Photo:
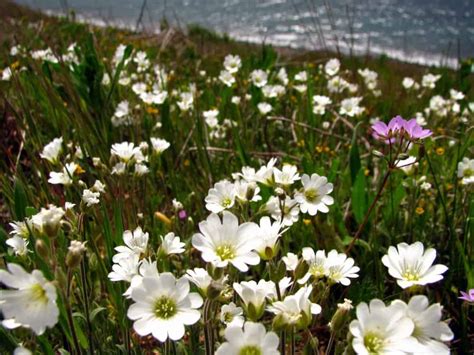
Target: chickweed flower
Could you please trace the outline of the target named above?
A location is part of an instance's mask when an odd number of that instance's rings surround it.
[[[237,307],[234,302],[221,306],[220,318],[221,322],[227,325],[227,327],[234,326],[242,328],[244,322],[243,311],[241,307]]]
[[[45,159],[54,164],[58,162],[59,155],[61,154],[62,150],[63,139],[64,138],[60,137],[54,139],[44,147],[42,152],[40,155],[41,158]]]
[[[316,174],[312,174],[311,177],[305,173],[301,178],[303,186],[303,191],[295,193],[295,199],[299,204],[300,212],[307,213],[312,216],[316,215],[318,211],[324,213],[330,212],[327,206],[334,204],[334,199],[329,194],[333,189],[333,185],[327,182],[327,178]]]
[[[374,298],[369,305],[363,303],[359,304],[356,309],[357,319],[351,322],[349,329],[354,338],[352,342],[352,347],[357,354],[368,354],[411,353],[415,352],[418,347],[418,342],[412,335],[415,328],[413,321],[406,315],[406,311],[404,306],[397,303],[387,306],[380,300]]]
[[[228,181],[224,180],[215,184],[213,188],[210,189],[206,198],[205,199],[206,204],[206,208],[213,213],[217,213],[221,212],[226,209],[232,208],[235,202],[236,190],[234,184]]]
[[[226,342],[220,345],[216,352],[216,355],[227,355],[231,354],[248,355],[278,355],[279,353],[278,349],[279,341],[278,336],[273,332],[266,332],[264,325],[259,323],[246,322],[243,327],[235,325],[230,326],[224,331]]]
[[[453,339],[454,335],[448,325],[441,321],[443,307],[438,303],[430,305],[427,297],[423,295],[418,295],[411,298],[407,304],[400,300],[395,300],[392,304],[405,308],[405,315],[414,322],[414,329],[412,335],[418,342],[418,348],[415,354],[450,354],[449,348],[443,343]]]
[[[460,178],[463,185],[469,185],[474,183],[474,159],[470,159],[466,157],[465,157],[458,163],[457,170],[457,174],[458,178]]]
[[[0,290],[0,309],[4,318],[3,325],[8,328],[12,328],[20,326],[30,328],[38,335],[42,335],[47,328],[51,328],[58,322],[59,312],[56,302],[57,296],[56,289],[53,284],[46,279],[41,271],[35,269],[30,275],[19,265],[11,263],[7,265],[8,270],[0,270],[0,282],[13,290]]]
[[[430,248],[425,251],[422,242],[416,242],[410,245],[403,243],[398,244],[396,248],[392,246],[388,248],[388,253],[382,257],[382,262],[388,269],[389,274],[393,277],[397,279],[397,284],[404,289],[416,285],[425,285],[439,281],[444,277],[441,275],[449,269],[445,265],[440,264],[432,265],[436,255],[436,249]]]
[[[154,277],[144,277],[140,285],[131,289],[131,297],[134,302],[128,309],[127,316],[134,321],[133,326],[134,330],[141,336],[145,336],[150,334],[161,342],[165,342],[168,338],[175,341],[181,339],[185,333],[185,325],[192,325],[199,321],[201,314],[197,309],[202,305],[203,301],[201,297],[196,293],[189,292],[190,289],[188,280],[183,277],[177,280],[171,273],[166,272]]]
[[[230,263],[242,272],[248,271],[248,265],[257,265],[260,260],[258,254],[253,251],[258,243],[256,237],[258,233],[258,226],[254,223],[250,222],[239,224],[237,217],[228,211],[224,211],[221,219],[217,214],[213,213],[204,221],[199,223],[199,228],[201,233],[194,234],[192,238],[192,243],[195,248],[201,251],[203,260],[210,263],[219,268],[225,267]]]
[[[181,254],[185,251],[184,247],[185,243],[181,242],[180,237],[176,236],[173,232],[170,232],[163,237],[161,236],[162,243],[160,249],[165,255],[177,254]]]

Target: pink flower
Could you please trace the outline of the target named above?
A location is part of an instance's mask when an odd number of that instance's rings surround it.
[[[372,134],[375,139],[384,141],[387,144],[391,144],[395,143],[397,137],[401,137],[405,134],[407,134],[409,140],[414,140],[423,139],[428,137],[432,135],[431,131],[427,129],[423,129],[416,121],[416,119],[411,119],[407,121],[400,116],[396,116],[390,120],[388,125],[381,121],[375,122],[372,126],[373,133]]]
[[[460,292],[462,296],[458,298],[464,300],[468,302],[474,303],[474,289],[470,289],[467,293],[462,291],[460,291]]]
[[[408,121],[404,121],[404,129],[406,133],[407,133],[411,140],[419,139],[423,139],[428,137],[432,135],[432,131],[431,131],[427,129],[423,129],[417,122],[415,118],[413,118]]]

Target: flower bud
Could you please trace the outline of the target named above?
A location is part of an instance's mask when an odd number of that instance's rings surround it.
[[[48,260],[49,258],[49,251],[47,246],[45,242],[41,239],[37,239],[35,243],[35,247],[36,253],[44,259],[44,260]]]
[[[82,259],[82,256],[85,251],[86,250],[85,245],[86,242],[80,242],[76,240],[72,240],[70,244],[66,258],[66,265],[70,268],[74,268],[78,266]]]
[[[344,326],[345,324],[349,319],[349,312],[353,309],[352,302],[352,301],[348,299],[344,299],[344,303],[341,303],[337,305],[337,309],[331,320],[329,324],[332,331],[336,333],[340,331]]]

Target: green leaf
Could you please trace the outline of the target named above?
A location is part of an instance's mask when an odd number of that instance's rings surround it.
[[[351,181],[353,185],[354,185],[356,178],[361,167],[360,155],[358,147],[357,138],[357,130],[361,122],[359,122],[355,127],[351,142],[351,148],[349,154],[349,164],[351,176]]]
[[[91,311],[90,316],[90,321],[92,322],[97,315],[102,311],[106,310],[106,308],[104,307],[99,307],[95,308],[95,309]]]
[[[16,219],[20,221],[24,219],[26,216],[25,212],[26,210],[27,202],[27,198],[23,185],[21,181],[17,179],[15,179],[14,188],[14,205],[15,215]]]
[[[351,202],[352,210],[354,214],[356,221],[360,224],[363,220],[368,207],[366,188],[367,188],[366,178],[363,171],[359,170],[352,188],[352,195]]]

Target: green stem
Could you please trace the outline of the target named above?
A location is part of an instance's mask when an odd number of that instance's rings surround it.
[[[281,355],[285,355],[286,351],[286,335],[285,331],[281,331],[280,336],[280,351]]]
[[[356,233],[351,242],[346,250],[346,254],[348,254],[354,245],[357,240],[359,239],[364,228],[367,223],[372,211],[374,208],[377,202],[380,198],[381,196],[387,181],[392,171],[392,167],[389,166],[381,184],[375,197],[373,201],[365,215],[364,218],[363,222],[360,224],[358,229]]]

